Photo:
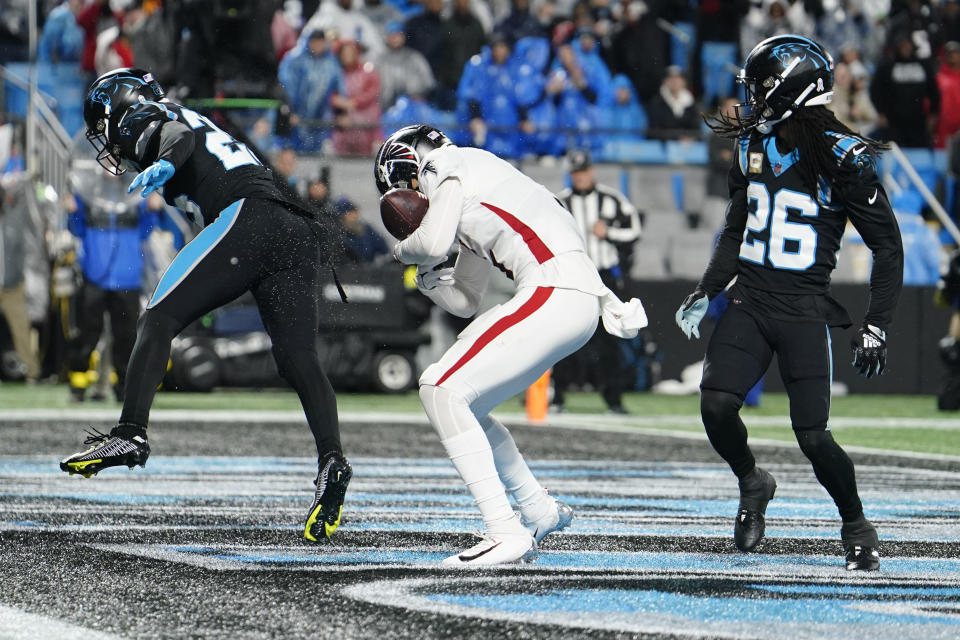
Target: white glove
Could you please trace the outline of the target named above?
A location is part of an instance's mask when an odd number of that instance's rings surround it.
[[[601,316],[603,325],[607,333],[623,339],[630,339],[638,335],[638,330],[648,326],[648,319],[640,299],[633,298],[626,302],[622,302],[614,293],[609,292],[601,298]]]
[[[452,286],[455,284],[453,267],[422,271],[418,271],[415,280],[417,287],[422,291],[429,291],[442,286]]]

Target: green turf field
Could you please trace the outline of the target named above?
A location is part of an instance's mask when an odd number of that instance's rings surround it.
[[[937,411],[934,396],[857,395],[834,397],[831,418],[841,418],[842,425],[833,425],[837,440],[846,445],[960,456],[960,415]],[[282,390],[246,390],[225,389],[206,394],[161,392],[157,394],[154,409],[269,411],[299,410],[299,402],[294,392]],[[626,396],[625,405],[633,414],[616,420],[620,424],[637,427],[703,433],[698,416],[698,396],[662,396],[645,393],[633,393]],[[64,409],[76,407],[120,408],[115,402],[89,402],[78,405],[69,402],[67,388],[62,385],[41,385],[30,387],[14,383],[4,383],[0,388],[0,407],[7,409]],[[763,395],[762,407],[743,410],[743,415],[751,437],[792,441],[793,435],[787,421],[788,405],[785,394],[769,393]],[[380,411],[384,412],[422,414],[417,393],[410,392],[398,396],[342,393],[337,395],[340,412]],[[604,414],[604,405],[598,393],[570,393],[565,397],[568,414]],[[502,413],[523,413],[523,407],[518,396],[500,407]],[[905,428],[897,424],[898,417],[910,422]]]

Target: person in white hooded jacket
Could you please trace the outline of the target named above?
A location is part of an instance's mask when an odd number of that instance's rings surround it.
[[[608,332],[629,338],[648,323],[639,299],[624,303],[604,286],[571,217],[551,192],[487,150],[454,146],[442,132],[427,125],[412,125],[398,130],[382,144],[375,162],[375,178],[381,194],[395,188],[417,189],[429,199],[429,207],[419,227],[394,247],[394,257],[403,264],[418,265],[417,287],[444,310],[464,318],[476,314],[493,267],[501,270],[517,284],[513,298],[477,316],[438,361],[427,368],[420,378],[420,395],[426,413],[446,451],[480,509],[487,530],[477,545],[444,560],[443,565],[465,567],[494,565],[532,559],[543,537],[570,524],[573,510],[548,495],[530,471],[507,429],[489,413],[504,401],[522,391],[559,360],[580,348],[592,336],[600,315]],[[521,511],[517,517],[504,490],[512,495]],[[454,252],[457,256],[454,267],[441,267]]]

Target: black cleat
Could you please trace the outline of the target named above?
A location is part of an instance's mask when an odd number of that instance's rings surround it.
[[[856,545],[845,545],[846,563],[846,570],[851,571],[874,571],[879,569],[879,554],[876,547]]]
[[[67,457],[60,462],[60,469],[72,475],[78,473],[88,478],[109,467],[125,465],[132,469],[136,465],[144,466],[149,456],[150,449],[144,428],[117,425],[108,435],[95,430],[87,432],[91,435],[83,442],[90,448]]]
[[[845,553],[847,570],[872,571],[879,569],[879,555],[878,551],[879,541],[876,529],[865,517],[861,516],[858,520],[851,522],[844,522],[841,529],[841,536]]]
[[[305,523],[303,536],[309,541],[317,542],[322,538],[329,538],[339,526],[345,494],[352,475],[352,467],[340,453],[334,452],[326,455],[320,463],[317,477],[315,481],[316,487],[315,498]]]
[[[765,531],[765,511],[768,503],[774,496],[777,485],[772,475],[758,466],[740,481],[740,498],[738,511],[734,526],[734,539],[736,547],[743,552],[753,551],[762,539]]]

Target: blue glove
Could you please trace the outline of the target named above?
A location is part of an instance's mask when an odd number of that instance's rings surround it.
[[[676,323],[689,339],[692,335],[699,339],[700,335],[698,327],[704,316],[709,305],[709,300],[703,291],[697,290],[686,297],[675,315]]]
[[[128,194],[138,187],[144,186],[140,196],[145,197],[150,193],[162,187],[174,174],[176,170],[172,164],[166,160],[159,160],[148,167],[136,176],[128,188]]]

